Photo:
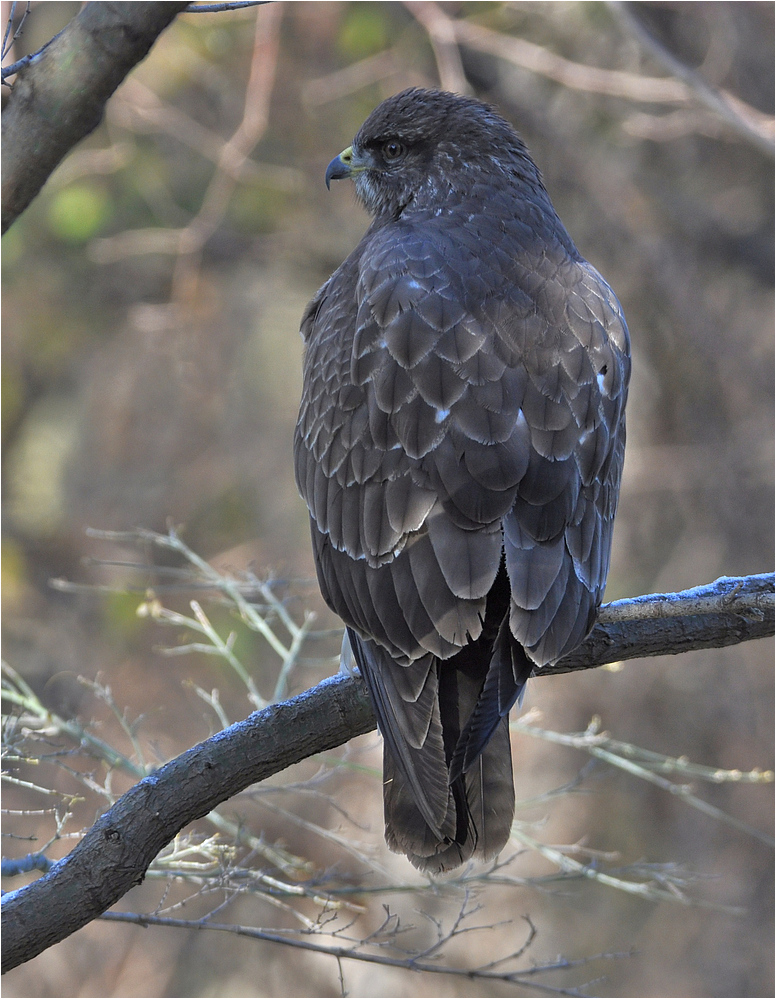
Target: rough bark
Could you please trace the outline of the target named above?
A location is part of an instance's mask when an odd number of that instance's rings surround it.
[[[774,634],[774,573],[745,577],[720,577],[714,583],[675,593],[646,595],[617,601],[603,606],[595,628],[584,644],[553,666],[543,667],[541,675],[551,675],[589,668],[612,662],[659,655],[676,654],[707,648],[723,647]]]
[[[2,230],[3,234],[36,196],[54,169],[72,147],[91,132],[100,123],[107,101],[132,68],[146,56],[159,35],[186,6],[187,2],[91,2],[84,5],[74,20],[18,73],[2,116]]]
[[[314,754],[325,751],[376,727],[367,695],[359,679],[338,674],[293,699],[259,711],[191,749],[140,781],[100,818],[69,855],[38,880],[3,897],[2,922],[2,972],[15,968],[97,917],[142,879],[153,858],[182,828],[246,787]],[[774,634],[774,575],[768,574],[741,578],[724,577],[709,585],[678,593],[651,595],[606,605],[590,638],[572,655],[538,673],[542,676],[589,668],[628,658],[680,653],[696,649],[728,645]]]

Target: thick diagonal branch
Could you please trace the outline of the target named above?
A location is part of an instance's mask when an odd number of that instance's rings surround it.
[[[97,821],[71,853],[37,881],[3,897],[2,972],[28,960],[100,915],[142,879],[155,856],[182,828],[248,786],[314,754],[325,751],[376,727],[366,692],[357,678],[339,675],[292,699],[260,711],[187,751],[136,784]],[[623,659],[685,652],[694,649],[723,646],[774,634],[774,579],[773,574],[740,578],[722,578],[712,585],[678,593],[647,596],[607,605],[588,641],[554,667],[545,667],[539,675],[585,669]]]
[[[145,57],[160,34],[186,6],[187,2],[92,2],[84,5],[80,12],[54,40],[20,70],[2,116],[2,230],[3,234],[36,196],[52,172],[69,150],[99,124],[108,100],[131,69]]]

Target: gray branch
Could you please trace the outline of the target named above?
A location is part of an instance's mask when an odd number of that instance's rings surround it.
[[[365,689],[358,678],[338,674],[293,699],[261,710],[187,751],[136,784],[102,815],[69,855],[38,880],[3,897],[2,926],[2,972],[15,968],[97,917],[141,881],[155,856],[181,829],[242,790],[314,754],[324,752],[376,727]],[[713,584],[678,593],[646,596],[606,605],[592,634],[574,654],[537,674],[543,676],[593,667],[629,658],[669,654],[732,644],[774,635],[774,576],[768,574],[739,578],[721,578]]]
[[[188,4],[183,2],[92,2],[84,5],[78,15],[46,46],[20,69],[2,116],[2,233],[6,231],[37,195],[50,175],[69,150],[99,124],[108,100],[132,68],[146,56],[159,35]]]
[[[720,577],[714,583],[675,593],[648,595],[620,600],[603,606],[593,632],[579,648],[554,665],[542,668],[541,675],[551,675],[595,667],[616,661],[670,654],[679,654],[699,649],[723,647],[774,634],[774,573],[742,577]]]

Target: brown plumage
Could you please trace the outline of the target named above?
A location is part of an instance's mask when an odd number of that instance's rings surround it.
[[[330,163],[325,180],[351,177],[373,221],[360,243],[312,300],[301,322],[305,345],[304,386],[295,440],[296,477],[310,514],[317,573],[324,598],[346,623],[357,664],[367,684],[384,741],[384,801],[387,843],[423,871],[438,872],[498,853],[509,837],[515,804],[507,717],[532,669],[556,661],[582,642],[594,623],[606,581],[625,442],[624,412],[630,367],[628,333],[619,303],[604,279],[580,255],[558,218],[527,149],[510,125],[478,100],[413,88],[388,99],[371,114],[348,149]]]

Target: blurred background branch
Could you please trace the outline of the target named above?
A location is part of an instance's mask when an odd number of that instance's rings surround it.
[[[689,97],[694,97],[718,114],[733,128],[772,157],[776,148],[774,142],[774,117],[763,113],[726,91],[712,87],[695,71],[675,56],[651,34],[628,4],[617,0],[609,0],[609,4],[621,21],[655,59],[661,63],[674,77],[686,84]]]

